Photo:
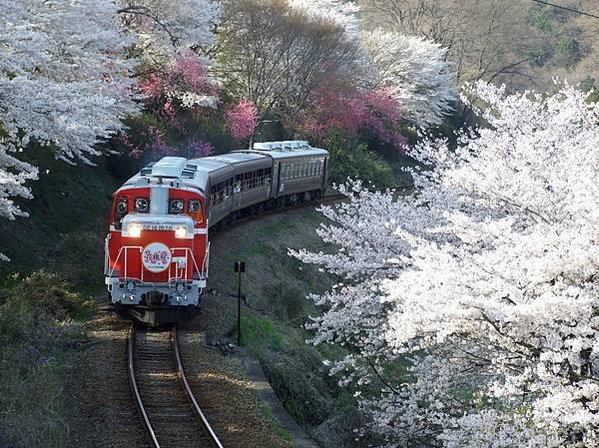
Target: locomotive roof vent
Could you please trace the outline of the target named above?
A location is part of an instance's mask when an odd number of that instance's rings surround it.
[[[141,169],[141,173],[140,171],[141,176],[146,176],[151,175],[153,164],[154,166],[155,162],[152,162],[148,164],[148,165]]]
[[[181,173],[181,177],[185,179],[192,179],[194,178],[198,168],[197,165],[189,164],[187,164]]]
[[[270,151],[274,149],[275,149],[276,143],[277,142],[256,142],[258,143],[254,143],[253,148],[255,150]]]
[[[151,175],[153,177],[174,178],[178,178],[182,177],[183,172],[187,166],[187,159],[180,157],[164,157],[152,166]]]

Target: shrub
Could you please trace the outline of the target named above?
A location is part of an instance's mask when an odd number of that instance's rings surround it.
[[[331,181],[335,183],[345,183],[348,178],[358,178],[368,183],[372,183],[378,187],[394,186],[394,178],[393,173],[389,165],[385,163],[379,155],[369,150],[367,146],[362,144],[355,144],[338,135],[331,138],[326,148],[331,154]]]
[[[278,283],[265,285],[262,289],[262,295],[267,299],[269,309],[279,318],[293,320],[304,316],[304,308],[306,303],[305,294],[297,287],[284,282],[276,282]]]
[[[66,353],[78,345],[80,335],[72,321],[73,317],[88,307],[83,298],[71,291],[64,279],[56,275],[43,272],[37,272],[8,289],[0,290],[0,429],[0,446],[29,447],[53,447],[64,446],[67,432],[63,419],[62,380],[62,370]]]

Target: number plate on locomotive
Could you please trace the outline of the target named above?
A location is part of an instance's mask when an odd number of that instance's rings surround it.
[[[159,224],[144,224],[143,226],[143,230],[156,231],[171,231],[173,230],[173,226],[169,225]]]

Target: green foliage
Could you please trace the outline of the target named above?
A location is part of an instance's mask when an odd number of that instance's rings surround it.
[[[542,67],[549,62],[554,55],[554,50],[549,42],[545,41],[538,41],[533,43],[527,48],[525,52],[525,56],[530,59],[532,65],[538,67]]]
[[[566,66],[570,66],[575,64],[579,62],[582,58],[581,47],[579,41],[569,36],[561,38],[556,48],[556,53],[561,57],[561,61],[562,65]]]
[[[552,15],[550,9],[541,7],[536,7],[529,10],[528,17],[528,21],[529,25],[542,31],[551,31],[552,27]]]
[[[588,102],[593,103],[598,103],[599,101],[599,90],[596,89],[590,94],[587,100]]]
[[[306,301],[305,294],[297,286],[284,282],[280,281],[274,284],[268,284],[264,285],[262,294],[267,300],[268,306],[277,317],[281,319],[285,319],[291,321],[301,318],[305,315],[305,309]]]
[[[43,272],[37,272],[24,279],[12,278],[14,285],[9,289],[0,290],[0,429],[0,446],[28,447],[63,447],[66,442],[67,429],[64,424],[63,381],[63,369],[69,352],[78,346],[81,336],[72,319],[81,317],[90,312],[90,304],[72,290],[64,279],[56,275]]]
[[[14,221],[0,220],[0,246],[3,252],[11,258],[10,263],[0,263],[0,277],[7,278],[11,272],[20,272],[26,275],[37,269],[45,269],[62,273],[84,292],[93,293],[103,288],[103,239],[107,231],[107,221],[112,201],[112,195],[122,180],[111,176],[107,169],[109,165],[107,158],[96,158],[97,167],[73,166],[54,159],[53,155],[43,148],[33,148],[26,153],[29,161],[40,167],[40,179],[31,185],[34,199],[21,202],[22,208],[30,214],[29,218]]]
[[[584,92],[588,92],[594,89],[595,89],[595,79],[590,76],[587,76],[584,80],[580,82],[580,87]]]
[[[72,287],[63,276],[43,271],[38,271],[19,282],[12,289],[2,291],[0,298],[0,306],[10,307],[18,304],[19,309],[26,311],[33,316],[42,320],[63,321],[71,319],[80,314],[82,310],[90,307],[80,295],[72,291]]]
[[[291,434],[286,430],[282,426],[274,415],[272,410],[268,404],[262,402],[261,409],[263,414],[270,422],[274,427],[276,435],[287,441],[292,442],[293,438]]]
[[[321,359],[316,351],[305,348],[294,350],[290,347],[288,356],[267,355],[268,362],[265,368],[266,374],[273,387],[277,391],[277,395],[291,415],[301,424],[317,424],[325,420],[332,410],[334,405],[330,391],[335,389],[334,381],[328,376]]]
[[[326,149],[331,153],[331,181],[335,183],[342,183],[346,182],[348,178],[361,179],[367,183],[371,183],[378,187],[394,186],[394,177],[391,169],[379,155],[373,152],[365,145],[352,142],[339,135],[336,135],[329,139]]]
[[[261,350],[263,347],[267,347],[275,351],[281,351],[283,344],[283,339],[273,323],[267,319],[262,319],[252,314],[247,313],[242,315],[242,344],[247,346],[254,352]]]
[[[588,75],[580,84],[581,89],[585,92],[589,93],[587,100],[590,103],[595,103],[599,102],[599,88],[598,90],[595,83],[595,79]]]

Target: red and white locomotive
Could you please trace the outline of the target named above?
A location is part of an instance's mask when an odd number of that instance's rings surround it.
[[[312,148],[304,141],[256,143],[251,150],[234,151],[228,154],[189,160],[177,157],[166,157],[144,168],[115,192],[110,221],[110,230],[105,243],[105,280],[116,311],[125,316],[154,325],[178,321],[195,315],[199,309],[201,295],[207,284],[209,269],[209,250],[208,229],[220,223],[229,222],[246,214],[297,203],[321,197],[326,187],[329,170],[329,153],[322,149]]]

